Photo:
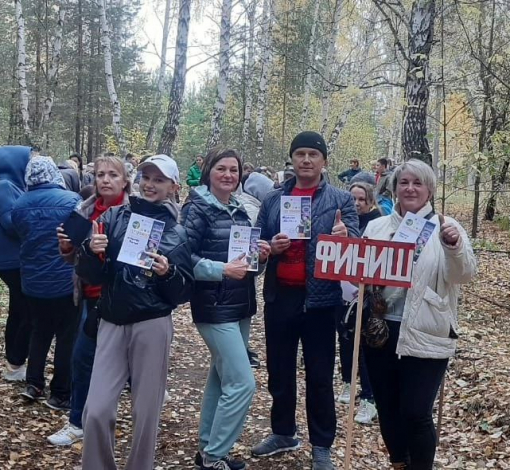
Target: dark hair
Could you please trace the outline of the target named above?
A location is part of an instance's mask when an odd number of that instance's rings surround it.
[[[211,149],[207,154],[204,160],[200,182],[201,185],[206,185],[210,190],[210,175],[211,171],[214,167],[221,159],[226,158],[236,158],[238,165],[239,177],[237,188],[241,182],[242,177],[243,173],[243,167],[241,158],[236,150],[218,146]]]
[[[388,166],[388,160],[385,158],[381,158],[377,160],[377,162],[386,167]]]
[[[92,196],[94,194],[95,190],[95,186],[90,184],[83,187],[82,188],[79,193],[83,200],[85,200]]]
[[[72,160],[73,158],[77,158],[79,161],[78,166],[81,172],[83,169],[83,163],[82,156],[78,153],[74,153],[69,156],[68,160]]]
[[[358,167],[359,165],[359,160],[357,159],[351,159],[350,162],[356,164]]]

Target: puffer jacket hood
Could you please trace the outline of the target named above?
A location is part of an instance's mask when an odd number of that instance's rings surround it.
[[[0,270],[5,270],[18,269],[20,265],[19,257],[20,245],[19,239],[12,223],[12,209],[15,202],[18,198],[22,196],[26,189],[24,178],[26,167],[30,158],[31,147],[15,146],[2,146],[0,149],[0,248]]]
[[[0,149],[0,180],[8,180],[19,189],[24,191],[26,189],[25,178],[25,171],[30,158],[31,147],[21,146],[2,146]]]

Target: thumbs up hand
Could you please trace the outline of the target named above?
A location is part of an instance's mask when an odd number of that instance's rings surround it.
[[[106,235],[101,233],[100,232],[98,223],[94,220],[92,223],[92,234],[91,239],[89,245],[90,250],[95,254],[99,254],[104,253],[108,244],[108,240]]]
[[[441,214],[438,215],[440,226],[440,237],[443,242],[447,245],[453,246],[457,245],[461,237],[461,236],[457,228],[454,224],[450,222],[446,222],[445,217]]]
[[[341,217],[341,213],[340,209],[337,209],[335,216],[334,224],[332,230],[331,234],[335,236],[343,237],[347,237],[348,235],[348,231],[344,223],[342,222]]]

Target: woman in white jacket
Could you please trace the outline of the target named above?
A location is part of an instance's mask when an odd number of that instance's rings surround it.
[[[433,404],[446,369],[449,357],[454,356],[457,336],[457,303],[460,284],[469,282],[475,274],[476,262],[470,242],[464,229],[452,218],[435,215],[430,201],[435,192],[436,178],[431,168],[423,162],[412,159],[399,166],[392,175],[391,188],[398,201],[392,213],[370,222],[363,236],[373,239],[391,240],[406,213],[414,213],[433,222],[436,226],[414,266],[412,288],[408,289],[385,287],[382,292],[383,327],[387,326],[388,338],[382,347],[369,347],[369,337],[363,346],[367,367],[379,416],[380,428],[394,469],[432,470],[436,445],[436,433],[432,417]]]

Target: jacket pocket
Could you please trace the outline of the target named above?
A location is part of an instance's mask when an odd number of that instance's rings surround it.
[[[414,329],[424,333],[443,338],[448,338],[450,334],[450,330],[453,326],[452,324],[453,314],[450,307],[449,300],[449,296],[442,297],[429,287],[427,287],[420,307],[410,326]]]

